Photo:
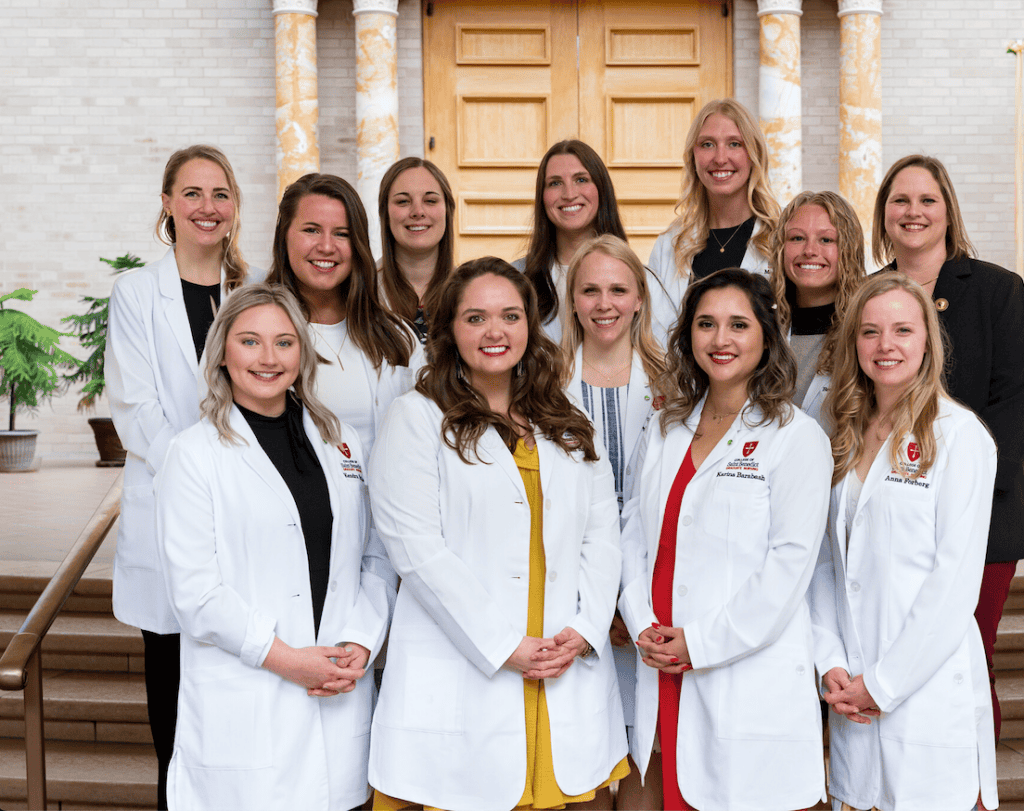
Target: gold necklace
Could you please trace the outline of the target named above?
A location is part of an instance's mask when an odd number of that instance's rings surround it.
[[[715,229],[709,229],[710,234],[715,238],[715,241],[720,245],[719,252],[724,253],[727,245],[730,243],[745,223],[741,223],[733,229],[733,233],[729,237],[724,244],[720,240],[715,232]]]
[[[734,416],[738,414],[740,410],[736,410],[736,411],[719,414],[713,411],[710,411],[709,416],[717,423],[721,423],[726,417],[730,416]]]
[[[611,374],[606,373],[596,367],[588,361],[584,359],[584,365],[589,367],[602,376],[608,381],[611,381],[625,370],[630,367],[632,363],[632,359]]]

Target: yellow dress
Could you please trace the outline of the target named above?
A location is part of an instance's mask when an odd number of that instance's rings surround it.
[[[524,680],[526,722],[527,766],[525,790],[515,809],[564,809],[567,803],[586,802],[594,799],[598,790],[628,775],[629,768],[626,758],[619,762],[613,770],[608,780],[589,792],[573,796],[563,794],[556,781],[551,750],[550,727],[543,680]],[[543,504],[537,447],[528,449],[520,439],[513,454],[525,487],[531,512],[530,559],[527,636],[543,637],[544,589],[546,570],[542,530]],[[411,802],[392,798],[377,791],[374,796],[373,811],[397,811],[416,805]],[[425,811],[441,811],[425,805]]]

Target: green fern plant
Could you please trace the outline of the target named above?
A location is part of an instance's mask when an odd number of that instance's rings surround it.
[[[110,297],[81,296],[80,301],[89,306],[83,314],[66,316],[61,322],[68,324],[72,334],[77,336],[81,345],[90,353],[74,372],[63,377],[70,384],[84,383],[81,389],[82,396],[78,404],[78,411],[88,411],[94,409],[96,400],[101,397],[105,389],[105,379],[104,360],[106,348]],[[113,260],[100,257],[100,261],[107,263],[115,273],[144,266],[144,261],[129,252]]]
[[[9,399],[9,430],[15,430],[15,418],[18,408],[32,409],[38,407],[41,401],[54,395],[61,387],[63,382],[57,367],[76,368],[79,364],[78,360],[58,347],[60,338],[69,334],[41,324],[28,314],[4,305],[12,301],[30,301],[38,291],[21,288],[0,297],[0,391]]]

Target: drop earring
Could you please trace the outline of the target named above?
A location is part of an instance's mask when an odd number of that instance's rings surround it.
[[[456,376],[458,380],[465,380],[465,378],[462,367],[460,355],[459,357],[457,354],[455,368],[456,366]]]

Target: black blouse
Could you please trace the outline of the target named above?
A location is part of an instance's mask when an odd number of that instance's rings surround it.
[[[219,307],[221,289],[219,284],[207,286],[197,284],[181,279],[186,312],[190,327],[197,356],[197,360],[201,358],[207,335]]]
[[[691,267],[694,277],[700,279],[722,269],[740,267],[755,225],[756,217],[752,216],[739,226],[720,229],[710,229],[707,244],[704,250],[694,256]]]

